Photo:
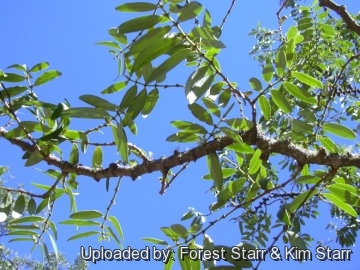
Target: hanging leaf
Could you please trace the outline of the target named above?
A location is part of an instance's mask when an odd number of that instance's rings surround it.
[[[220,163],[218,155],[215,153],[209,153],[207,156],[207,165],[211,176],[214,181],[216,187],[218,191],[221,191],[222,190],[223,182],[223,177]]]
[[[162,76],[167,73],[185,59],[189,54],[191,50],[186,48],[187,49],[182,49],[178,51],[173,54],[159,66],[154,70],[146,81],[146,85],[153,81],[157,79],[158,77]]]
[[[147,94],[147,99],[145,104],[142,110],[142,116],[145,118],[149,115],[154,108],[159,98],[159,92],[157,88],[156,88],[149,92],[148,96]]]
[[[202,98],[202,100],[204,104],[210,112],[219,118],[221,117],[221,113],[219,108],[214,102],[214,101],[209,98],[205,97],[206,98]]]
[[[256,78],[252,77],[249,81],[249,83],[252,88],[253,89],[257,91],[261,91],[262,89],[262,84],[260,80]]]
[[[277,53],[275,59],[275,68],[278,75],[279,76],[281,77],[283,74],[285,70],[286,66],[286,58],[285,53],[283,49],[280,49]]]
[[[291,40],[291,39],[296,37],[298,33],[298,30],[296,26],[293,26],[289,27],[289,28],[286,35],[287,35],[287,39],[290,40]]]
[[[337,146],[331,139],[327,137],[319,136],[318,138],[320,142],[323,146],[325,149],[331,153],[337,153],[339,152],[339,148]]]
[[[340,200],[333,194],[327,193],[323,193],[322,195],[326,197],[328,199],[336,206],[344,211],[355,218],[359,217],[357,213],[352,206],[347,203]]]
[[[148,29],[154,26],[163,20],[165,17],[157,15],[149,15],[147,16],[140,17],[133,19],[129,20],[121,24],[118,28],[118,33],[122,34],[140,31],[143,30]]]
[[[286,49],[286,59],[287,67],[290,68],[295,58],[295,41],[296,40],[292,39],[288,42]]]
[[[264,95],[260,96],[258,100],[261,111],[266,120],[270,120],[271,116],[271,108],[270,104],[268,100]]]
[[[269,83],[273,77],[273,67],[271,63],[268,64],[264,66],[266,67],[264,67],[262,72],[262,76],[265,82]]]
[[[31,198],[28,203],[28,204],[27,208],[30,215],[31,215],[35,214],[36,208],[36,203],[34,199],[35,198]]]
[[[323,86],[322,82],[316,79],[311,76],[304,73],[300,72],[293,71],[291,74],[301,82],[311,87],[314,87],[322,89],[323,87]]]
[[[119,106],[120,110],[123,110],[129,107],[134,100],[137,94],[137,85],[134,85],[128,89],[121,102]]]
[[[149,47],[149,44],[153,44],[156,40],[160,40],[171,30],[171,26],[163,26],[165,27],[161,27],[154,29],[148,31],[148,32],[138,39],[131,45],[130,50],[130,55],[134,55],[139,53],[145,50]]]
[[[131,71],[132,72],[138,71],[140,69],[150,63],[158,57],[165,54],[166,53],[177,44],[180,40],[177,38],[166,38],[162,39],[154,40],[152,44],[147,46],[146,48],[137,55],[134,61]]]
[[[202,107],[198,104],[196,103],[192,103],[194,104],[189,104],[188,107],[193,115],[199,120],[208,124],[208,125],[212,125],[213,124],[213,120],[210,114]]]
[[[22,216],[25,209],[25,197],[23,195],[19,195],[12,210],[12,217],[16,219]]]
[[[259,170],[262,163],[261,158],[260,160],[261,150],[259,149],[257,149],[253,155],[250,161],[249,166],[249,174],[253,174],[257,172]]]
[[[287,100],[280,92],[281,91],[275,90],[271,90],[271,95],[272,99],[277,106],[283,111],[286,113],[291,113],[292,111],[292,107],[290,103]]]
[[[206,129],[202,126],[198,124],[191,122],[184,121],[178,120],[176,120],[171,122],[171,125],[185,132],[194,133],[206,134],[208,133]]]
[[[123,231],[119,222],[115,216],[110,216],[109,219],[110,221],[113,225],[121,240],[122,241],[124,241],[124,238]]]
[[[88,232],[80,233],[73,236],[69,238],[68,239],[67,241],[83,238],[84,238],[95,235],[101,234],[101,232],[99,231],[90,231]]]
[[[218,105],[221,107],[226,107],[230,99],[231,95],[231,91],[228,89],[224,90],[223,90],[219,96],[218,101]]]
[[[105,46],[119,50],[121,50],[121,48],[118,43],[111,41],[103,41],[95,43],[95,45],[100,45]]]
[[[134,99],[133,101],[129,107],[126,112],[126,114],[134,120],[144,108],[148,98],[146,88],[144,88]],[[124,123],[124,126],[128,125],[126,124],[128,123]]]
[[[93,106],[97,108],[106,110],[115,111],[119,109],[119,108],[117,105],[113,104],[106,100],[94,95],[83,95],[79,97],[79,99],[88,104]]]
[[[95,168],[101,168],[103,157],[103,152],[101,147],[99,146],[97,146],[94,151],[92,159],[92,167]]]
[[[326,123],[322,125],[322,126],[324,130],[333,134],[340,137],[348,139],[356,139],[356,134],[350,129],[342,125],[333,123]]]
[[[315,195],[317,191],[317,189],[313,190],[307,190],[307,191],[302,193],[296,197],[294,199],[289,205],[289,210],[291,213],[295,213],[298,209],[300,207],[303,205]]]
[[[181,131],[167,137],[166,140],[166,141],[173,142],[198,142],[200,139],[199,135],[198,135],[194,133],[182,132]]]
[[[311,104],[316,104],[317,102],[316,98],[314,97],[308,92],[299,88],[299,87],[291,83],[285,82],[283,84],[285,88],[290,94],[304,102]]]

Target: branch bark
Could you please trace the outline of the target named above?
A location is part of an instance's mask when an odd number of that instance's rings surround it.
[[[142,164],[132,167],[121,166],[115,163],[111,163],[107,168],[97,169],[92,168],[78,164],[72,164],[53,155],[47,156],[44,160],[50,165],[57,167],[64,173],[75,173],[78,175],[88,176],[93,178],[97,181],[111,177],[128,176],[134,180],[138,177],[145,174],[173,168],[188,162],[194,162],[212,152],[215,152],[223,149],[227,146],[234,143],[232,139],[226,136],[224,136],[201,145],[190,150],[162,158],[150,161],[144,161]],[[360,169],[360,155],[348,153],[344,154],[327,153],[323,148],[318,151],[304,149],[288,141],[283,141],[271,138],[262,134],[255,125],[251,130],[239,133],[244,143],[258,147],[262,152],[264,157],[273,154],[279,154],[290,157],[302,164],[315,164],[329,166],[335,169],[341,167],[354,166]],[[4,128],[0,126],[0,135],[9,142],[19,147],[23,150],[32,153],[37,149],[31,144],[18,138],[8,138],[4,137],[8,131]]]
[[[356,22],[350,15],[347,11],[344,5],[339,5],[334,2],[330,0],[319,0],[319,6],[324,7],[326,7],[334,11],[339,15],[340,15],[345,22],[348,28],[352,30],[360,36],[360,25],[356,23]]]

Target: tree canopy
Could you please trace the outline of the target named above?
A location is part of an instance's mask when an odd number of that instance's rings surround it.
[[[293,247],[290,259],[311,264],[306,253],[297,254],[295,250],[309,250],[314,244],[322,250],[328,250],[330,242],[323,241],[309,232],[309,223],[316,224],[318,216],[329,218],[327,229],[336,231],[335,239],[337,248],[349,249],[355,245],[360,224],[360,194],[358,138],[360,131],[359,96],[360,68],[360,15],[330,0],[316,0],[311,3],[282,0],[275,15],[276,27],[272,29],[258,25],[248,33],[255,38],[255,43],[249,54],[260,67],[260,73],[246,79],[248,86],[229,77],[222,69],[228,63],[219,60],[222,52],[231,45],[222,41],[229,17],[238,15],[233,12],[236,1],[228,1],[227,11],[220,22],[214,22],[205,1],[165,0],[161,1],[123,3],[115,8],[118,12],[131,14],[118,25],[107,30],[113,41],[98,41],[97,45],[106,46],[118,65],[116,82],[96,94],[79,93],[82,104],[74,106],[72,100],[44,101],[36,89],[63,75],[59,70],[49,70],[49,62],[41,62],[35,65],[11,64],[0,71],[0,115],[4,123],[0,128],[2,154],[18,147],[26,166],[46,166],[46,170],[39,170],[51,179],[51,184],[31,182],[34,192],[25,178],[21,187],[7,186],[6,181],[1,187],[0,222],[5,223],[3,235],[11,236],[11,242],[30,242],[41,249],[49,266],[56,260],[65,261],[58,249],[57,240],[64,225],[84,228],[67,240],[74,241],[95,237],[100,241],[115,241],[120,249],[126,249],[120,214],[113,212],[116,199],[121,196],[120,183],[125,180],[141,181],[140,177],[150,174],[159,184],[159,193],[166,198],[167,190],[175,188],[189,166],[206,166],[208,172],[202,178],[208,182],[208,192],[213,195],[213,202],[200,211],[190,208],[179,221],[168,220],[160,229],[163,234],[162,239],[145,235],[143,240],[170,253],[163,269],[171,269],[180,265],[181,269],[258,269],[266,266],[269,257],[278,246]],[[172,134],[166,134],[166,141],[181,146],[168,155],[156,156],[150,152],[152,144],[166,143],[149,140],[146,145],[135,145],[135,136],[161,131],[162,119],[148,120],[161,101],[162,91],[168,90],[184,92],[184,118],[175,118],[169,123],[177,130]],[[86,178],[95,180],[100,188],[107,190],[106,206],[101,209],[89,209],[80,205],[83,197],[98,199],[94,193],[78,193]],[[232,247],[212,240],[211,228],[233,226],[239,227],[238,244]],[[68,217],[60,221],[53,219],[54,214],[70,210]],[[185,81],[176,81],[177,70],[188,73]],[[163,113],[175,116],[175,100]],[[197,194],[200,201],[203,191],[190,188],[185,192]],[[144,120],[153,121],[152,128],[141,129]],[[327,255],[326,259],[341,260],[336,252]],[[108,152],[118,156],[106,165]],[[63,198],[67,198],[67,207],[57,203]],[[194,254],[201,254],[203,260],[196,260]],[[236,250],[244,251],[240,257],[236,257]],[[88,128],[79,127],[85,121]],[[6,167],[0,167],[1,176]]]

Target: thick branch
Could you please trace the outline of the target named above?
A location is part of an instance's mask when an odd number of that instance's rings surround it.
[[[139,165],[132,167],[121,166],[114,163],[110,164],[108,168],[100,169],[95,169],[79,164],[74,165],[60,159],[53,155],[49,155],[45,160],[48,164],[59,168],[64,173],[75,173],[78,175],[88,176],[98,180],[109,177],[122,176],[129,176],[134,180],[139,176],[156,171],[161,171],[173,168],[188,162],[195,161],[200,158],[205,156],[209,153],[221,150],[234,142],[231,138],[224,136],[184,152],[167,157],[151,161],[146,161]],[[307,150],[293,144],[289,141],[282,141],[270,138],[259,132],[256,126],[249,131],[243,132],[239,135],[246,144],[256,146],[262,151],[265,157],[271,154],[279,154],[290,157],[303,164],[316,164],[329,166],[336,169],[340,167],[353,166],[360,168],[360,155],[348,153],[346,154],[329,154],[322,149],[318,151]],[[34,146],[29,143],[17,138],[8,138],[4,137],[8,131],[0,126],[0,135],[13,144],[18,146],[23,150],[31,153],[36,150]]]
[[[341,5],[337,5],[337,4],[330,0],[320,0],[319,2],[319,6],[329,8],[334,11],[339,15],[340,15],[345,22],[348,28],[352,30],[360,36],[360,25],[356,23],[356,22],[350,15],[346,10],[345,6]]]

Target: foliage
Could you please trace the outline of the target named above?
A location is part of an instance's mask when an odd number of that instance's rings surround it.
[[[0,222],[12,216],[8,226],[17,241],[31,241],[42,248],[49,258],[46,243],[42,240],[45,233],[49,234],[55,255],[59,257],[56,245],[57,229],[51,217],[57,199],[62,196],[68,196],[71,207],[70,219],[59,223],[78,226],[94,226],[94,230],[72,236],[71,240],[97,235],[100,239],[114,239],[122,248],[123,232],[117,218],[109,214],[122,177],[136,178],[147,173],[161,172],[161,195],[188,165],[200,158],[205,158],[210,172],[202,178],[214,181],[210,189],[216,199],[209,207],[212,213],[225,208],[230,210],[214,221],[207,221],[208,217],[192,208],[181,220],[192,219],[190,228],[178,223],[160,229],[171,240],[167,241],[146,237],[147,242],[178,248],[185,245],[192,249],[226,250],[230,247],[214,244],[207,232],[213,225],[235,213],[243,241],[238,246],[250,250],[260,247],[270,249],[279,241],[304,250],[314,238],[306,233],[305,219],[317,218],[319,204],[331,205],[330,215],[342,219],[345,227],[338,228],[330,224],[336,231],[338,244],[348,247],[354,245],[360,223],[357,218],[360,212],[359,172],[360,158],[353,148],[342,146],[357,139],[359,132],[359,102],[357,97],[360,78],[360,34],[359,16],[351,15],[342,7],[329,0],[315,1],[311,5],[301,6],[291,1],[281,1],[278,13],[278,29],[266,29],[260,26],[250,31],[257,41],[250,53],[262,68],[262,75],[248,79],[251,91],[243,91],[223,73],[217,57],[226,46],[221,40],[222,29],[236,1],[231,2],[228,13],[220,25],[213,25],[209,11],[197,1],[168,0],[151,3],[138,2],[122,4],[115,9],[121,12],[145,12],[108,31],[115,41],[101,41],[96,44],[107,46],[119,63],[118,75],[125,79],[102,90],[103,97],[92,95],[81,95],[79,99],[91,106],[73,108],[68,101],[52,104],[40,100],[34,92],[36,87],[60,76],[61,72],[54,70],[43,72],[50,64],[43,62],[31,67],[15,64],[8,67],[24,73],[0,72],[0,99],[2,103],[0,113],[18,124],[15,128],[0,127],[1,137],[24,151],[25,166],[32,166],[44,160],[51,168],[44,172],[55,180],[52,186],[34,184],[45,193],[38,194],[8,188],[0,209]],[[178,119],[170,122],[178,131],[168,136],[167,141],[181,143],[199,143],[189,150],[153,160],[146,151],[129,142],[127,133],[137,134],[137,118],[140,114],[145,117],[151,113],[160,98],[161,88],[180,87],[184,89],[192,119]],[[95,210],[78,211],[74,194],[79,184],[77,175],[92,177],[97,181],[104,179],[108,190],[110,178],[120,177],[105,213]],[[192,72],[185,84],[168,85],[164,83],[168,74],[183,62]],[[122,159],[104,168],[103,163],[103,147],[115,147]],[[74,118],[101,120],[101,124],[83,131],[70,124]],[[90,138],[95,131],[111,132],[114,138],[112,142],[94,142]],[[227,260],[235,267],[257,269],[261,262]],[[182,269],[200,269],[200,262],[186,258],[180,261]],[[92,167],[81,165],[79,155],[92,149]],[[109,102],[106,96],[127,89],[119,105]],[[288,22],[281,12],[290,5],[293,9],[291,13],[294,24],[283,30]],[[17,112],[24,110],[33,115],[34,121],[20,121]],[[70,157],[63,157],[62,149],[66,143],[72,145]],[[278,169],[290,172],[287,180],[278,178]],[[214,260],[203,261],[204,268],[216,269]],[[46,206],[49,212],[45,217],[38,215]],[[164,268],[171,269],[172,260]],[[19,192],[15,200],[12,192]],[[24,195],[31,197],[27,203]],[[173,172],[179,166],[179,172]]]
[[[82,270],[87,269],[88,261],[83,260],[79,254],[72,265],[66,261],[64,254],[60,253],[56,254],[50,252],[48,261],[42,263],[36,260],[32,259],[30,255],[21,256],[16,253],[5,246],[6,245],[0,244],[0,269],[24,269],[25,266],[28,269],[61,269]],[[0,223],[0,237],[5,235],[10,232],[14,230],[8,224],[13,218],[12,218]],[[0,166],[0,187],[4,186],[3,185],[3,176],[10,170],[4,166]],[[2,201],[6,193],[0,188],[0,201]],[[30,227],[25,228],[30,230]],[[12,194],[16,194],[14,191]],[[27,201],[29,201],[27,197]]]

